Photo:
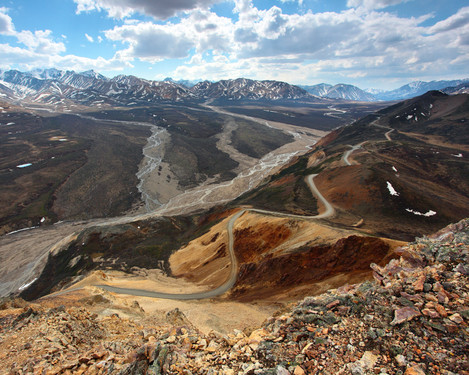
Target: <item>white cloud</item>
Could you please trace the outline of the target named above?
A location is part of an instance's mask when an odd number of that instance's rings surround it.
[[[458,29],[462,29],[469,30],[469,7],[465,7],[460,9],[457,13],[444,20],[440,21],[430,28],[430,32],[433,33],[445,32],[452,31]]]
[[[233,24],[229,18],[219,16],[212,12],[203,10],[196,10],[176,24],[168,23],[164,25],[160,25],[149,22],[137,23],[131,22],[121,26],[117,26],[113,29],[105,31],[105,35],[108,39],[129,44],[126,49],[119,51],[120,55],[129,59],[137,58],[145,61],[156,62],[166,58],[182,58],[189,57],[191,50],[199,54],[209,50],[213,53],[231,52],[233,47]]]
[[[20,43],[24,44],[29,50],[42,54],[56,54],[66,51],[65,45],[61,42],[57,42],[53,41],[52,36],[52,32],[49,30],[38,30],[34,32],[34,33],[28,30],[24,30],[16,33],[14,35]]]
[[[363,7],[367,9],[380,9],[406,2],[410,1],[412,0],[347,0],[347,6],[350,7],[356,8],[361,7]]]
[[[324,13],[284,14],[280,8],[274,6],[267,10],[260,10],[254,7],[251,0],[236,0],[234,11],[239,14],[238,20],[225,20],[205,10],[205,19],[210,19],[211,27],[207,28],[203,25],[191,29],[190,22],[197,24],[198,20],[193,15],[170,27],[174,29],[186,30],[186,35],[196,47],[197,53],[188,64],[179,67],[171,74],[177,78],[195,77],[215,80],[230,77],[242,77],[264,79],[278,79],[298,83],[320,81],[338,82],[342,80],[354,84],[365,82],[372,87],[374,81],[383,82],[383,77],[392,77],[393,82],[402,82],[417,77],[433,79],[436,72],[441,77],[467,76],[467,64],[469,52],[469,29],[466,33],[466,8],[431,28],[422,26],[423,22],[430,19],[432,15],[426,15],[419,18],[406,18],[386,12],[361,9],[350,9],[341,13],[329,12]],[[216,52],[225,54],[203,59],[204,53],[211,53],[213,45],[219,46]],[[391,2],[361,3],[376,8]],[[211,30],[217,31],[209,37]],[[457,33],[448,32],[457,29]]]
[[[303,5],[303,0],[280,0],[281,3],[294,2],[298,2],[298,3],[300,6]]]
[[[14,28],[11,17],[7,14],[8,9],[3,7],[0,7],[0,34],[6,34],[6,35],[14,33]]]
[[[103,10],[107,12],[110,17],[122,19],[136,13],[145,14],[153,17],[157,19],[166,19],[179,13],[198,8],[207,8],[218,0],[174,0],[170,1],[164,0],[73,0],[77,5],[77,13],[93,11],[99,11]]]
[[[91,36],[86,33],[85,32],[85,36],[87,40],[91,43],[95,42],[94,41],[93,37]]]
[[[171,25],[163,26],[147,22],[134,25],[126,25],[117,27],[104,33],[109,40],[124,42],[130,45],[128,48],[119,52],[119,56],[128,59],[138,58],[142,60],[153,62],[159,61],[165,58],[180,58],[187,57],[191,48],[194,47],[194,43],[186,33],[184,29]]]
[[[62,56],[57,54],[53,55],[39,53],[23,48],[10,46],[6,44],[0,44],[0,54],[2,57],[2,66],[14,66],[18,69],[25,70],[30,70],[36,68],[43,68],[52,67],[65,70],[70,69],[80,71],[91,69],[100,70],[121,70],[132,67],[131,63],[119,59],[115,57],[111,59],[106,59],[99,57],[95,59],[71,55]]]
[[[374,86],[372,82],[391,76],[398,80],[404,80],[408,77],[423,79],[437,75],[441,78],[466,76],[469,52],[469,7],[461,8],[457,13],[430,27],[422,25],[431,18],[430,14],[419,18],[405,17],[384,11],[386,7],[403,1],[397,0],[348,0],[349,9],[339,12],[287,14],[277,5],[264,10],[256,8],[251,0],[234,0],[233,18],[222,17],[207,8],[214,0],[184,0],[168,2],[144,0],[75,0],[78,12],[103,10],[113,17],[127,17],[136,12],[162,18],[184,11],[183,17],[157,23],[128,18],[120,22],[112,29],[103,32],[104,37],[113,42],[117,51],[112,59],[89,59],[65,54],[64,38],[55,39],[49,30],[16,32],[5,8],[0,8],[0,30],[17,38],[24,48],[3,45],[0,54],[4,64],[14,64],[14,55],[22,65],[53,66],[83,70],[93,67],[108,70],[129,67],[136,59],[152,63],[168,59],[180,59],[182,65],[171,73],[174,78],[194,77],[212,79],[234,78],[242,76],[249,78],[286,80],[294,83],[323,81],[336,82],[343,81],[354,84],[368,80],[368,86]],[[84,34],[89,41],[102,42],[103,37]]]

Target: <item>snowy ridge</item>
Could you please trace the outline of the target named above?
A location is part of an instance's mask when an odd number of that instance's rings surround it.
[[[374,95],[370,93],[366,92],[355,86],[346,84],[329,85],[329,84],[322,83],[317,85],[311,86],[300,86],[310,93],[317,96],[335,99],[340,99],[356,101],[375,101],[376,99]]]
[[[295,100],[318,101],[324,98],[358,101],[392,100],[403,99],[418,95],[430,90],[440,90],[454,86],[459,87],[454,93],[466,92],[469,80],[421,82],[416,81],[391,91],[371,93],[352,85],[344,84],[331,85],[323,83],[317,85],[300,87],[283,82],[270,80],[261,81],[243,78],[223,80],[216,82],[202,81],[189,88],[168,78],[163,81],[153,81],[129,75],[119,75],[110,79],[92,70],[79,73],[54,69],[21,72],[16,70],[0,71],[0,97],[12,100],[24,100],[52,105],[80,104],[89,106],[98,103],[102,105],[141,105],[157,101],[177,101],[214,99],[239,100]]]
[[[13,100],[29,100],[36,103],[55,105],[80,104],[90,106],[115,105],[140,105],[155,101],[173,101],[198,100],[225,98],[231,100],[258,100],[262,99],[271,100],[294,100],[298,99],[315,100],[315,97],[298,87],[284,82],[272,81],[257,81],[243,78],[232,80],[225,80],[213,83],[207,81],[199,83],[191,88],[186,87],[171,80],[159,81],[148,80],[129,75],[119,75],[111,79],[105,77],[91,70],[79,74],[72,71],[62,71],[55,69],[47,69],[23,73],[15,70],[0,71],[0,94]]]

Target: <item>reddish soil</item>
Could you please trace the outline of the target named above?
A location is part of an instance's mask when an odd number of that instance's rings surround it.
[[[255,262],[260,260],[265,252],[275,248],[291,237],[293,231],[286,225],[273,225],[267,222],[263,222],[256,226],[240,229],[234,231],[235,240],[234,242],[234,246],[239,263]]]
[[[253,241],[247,236],[240,240],[237,235],[237,244],[236,248],[241,262],[238,280],[232,292],[232,298],[243,301],[253,301],[261,296],[265,298],[272,297],[286,291],[296,289],[303,285],[311,285],[336,275],[341,274],[352,278],[359,273],[365,277],[370,274],[370,263],[377,263],[384,264],[390,252],[391,245],[379,238],[352,235],[338,240],[335,244],[320,246],[305,247],[292,254],[287,254],[276,256],[269,254],[262,260],[255,262],[245,262],[245,260],[258,258],[259,253],[265,253],[270,247],[266,242],[265,247],[259,249],[259,241]],[[275,246],[288,232],[281,232],[277,236],[274,229],[272,232],[264,235],[263,239],[271,239],[270,245]],[[337,281],[341,284],[336,287],[343,284],[343,278]]]
[[[379,192],[375,187],[366,183],[370,175],[370,171],[367,167],[360,165],[352,165],[354,166],[341,167],[323,171],[320,175],[315,178],[315,182],[320,190],[329,202],[336,207],[346,210],[352,210],[357,208],[366,204],[371,208],[373,202],[380,202],[376,198]]]

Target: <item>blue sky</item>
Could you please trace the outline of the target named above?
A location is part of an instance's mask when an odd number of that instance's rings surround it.
[[[81,71],[91,69],[110,77],[120,74],[130,74],[149,79],[158,80],[168,77],[193,80],[204,79],[215,80],[240,77],[281,80],[296,84],[347,83],[364,88],[392,89],[414,80],[456,79],[469,77],[469,6],[465,0],[187,0],[0,0],[0,69],[28,70],[51,67]]]

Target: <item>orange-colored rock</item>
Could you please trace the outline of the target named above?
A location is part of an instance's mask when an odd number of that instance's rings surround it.
[[[297,365],[294,371],[293,375],[304,375],[306,374],[304,370],[299,366]]]
[[[413,289],[414,287],[415,292],[422,292],[423,290],[424,285],[426,278],[426,276],[424,275],[420,275],[417,279],[413,284]]]
[[[425,375],[425,373],[420,367],[416,366],[412,366],[412,367],[407,368],[404,374],[405,375]]]

